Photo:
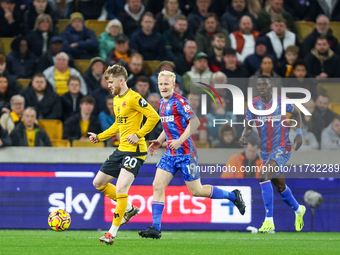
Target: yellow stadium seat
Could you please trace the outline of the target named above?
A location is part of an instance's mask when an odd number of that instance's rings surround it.
[[[82,74],[80,75],[84,75],[85,71],[89,68],[90,64],[90,60],[88,59],[75,59],[74,62],[76,69]]]
[[[63,124],[61,120],[43,119],[39,119],[38,121],[38,125],[46,132],[50,139],[51,140],[58,139],[62,139],[63,129]]]
[[[328,95],[330,100],[328,101],[331,103],[340,103],[340,92],[339,94],[340,88],[340,83],[318,83],[317,86],[317,94],[326,94]]]
[[[339,41],[340,39],[340,22],[333,21],[331,22],[330,23],[330,28],[332,29],[334,37],[335,36]]]
[[[101,148],[105,147],[105,143],[104,142],[100,142],[96,143],[95,144],[88,140],[89,141],[83,140],[73,140],[72,145],[72,147],[96,147]]]
[[[11,52],[11,44],[14,38],[9,38],[4,37],[0,38],[0,52],[6,56]]]
[[[51,142],[53,147],[71,147],[71,144],[69,140],[63,139],[52,139]]]
[[[210,146],[208,142],[202,141],[194,141],[196,148],[210,148]]]
[[[28,79],[20,78],[16,80],[19,85],[21,89],[28,87],[31,81],[31,79]]]
[[[298,32],[298,38],[300,43],[302,43],[305,38],[313,31],[315,27],[315,23],[310,21],[295,21],[295,24],[297,28]]]
[[[330,104],[329,105],[329,109],[336,113],[336,114],[340,115],[340,103],[332,103]]]
[[[58,28],[59,35],[61,34],[70,23],[70,19],[59,19],[58,22],[57,26]]]
[[[101,33],[105,32],[105,29],[109,21],[109,20],[102,21],[94,20],[86,20],[85,22],[85,26],[89,29],[93,30],[98,38]]]
[[[154,72],[158,69],[161,62],[162,61],[152,60],[147,60],[149,61],[144,61],[143,66],[143,70],[151,76]]]

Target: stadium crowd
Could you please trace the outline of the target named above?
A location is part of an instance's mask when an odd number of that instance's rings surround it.
[[[340,78],[340,48],[338,38],[333,35],[329,22],[340,22],[340,1],[308,0],[154,0],[82,0],[76,1],[54,0],[0,0],[0,42],[4,38],[12,38],[9,54],[0,51],[0,146],[52,146],[50,139],[38,124],[41,119],[60,120],[63,124],[62,138],[71,142],[75,140],[88,140],[87,132],[99,133],[113,124],[115,120],[110,92],[103,74],[107,66],[117,64],[125,66],[128,72],[128,87],[137,91],[158,111],[159,92],[157,82],[158,73],[163,70],[173,71],[176,75],[176,92],[187,97],[194,111],[199,110],[200,96],[189,92],[192,82],[202,81],[211,85],[228,83],[238,85],[247,99],[247,87],[256,87],[256,78],[262,74],[271,76],[279,92],[281,87],[301,87],[311,91],[311,100],[304,105],[313,115],[303,115],[303,150],[328,149],[340,149],[340,101],[331,101],[332,95],[317,89],[319,83],[329,83],[340,91],[340,83],[336,84],[331,78]],[[240,148],[237,142],[244,126],[226,124],[214,127],[213,119],[224,119],[230,121],[243,121],[244,116],[233,115],[233,97],[225,90],[218,90],[222,104],[209,103],[208,115],[200,116],[201,125],[193,136],[197,147]],[[315,27],[302,41],[295,21],[315,22]],[[86,26],[84,22],[93,20],[106,21],[106,27],[101,31],[94,31]],[[156,127],[145,139],[156,139],[163,129],[159,122]],[[152,74],[145,68],[150,61],[160,61],[157,70]],[[84,73],[76,64],[80,60],[87,60],[88,68]],[[106,146],[117,146],[118,136],[106,142]],[[61,20],[69,20],[65,29],[57,23]],[[19,83],[21,79],[30,79],[26,87]],[[295,137],[296,129],[290,128],[290,137]],[[297,94],[289,94],[288,98],[299,98]],[[260,141],[255,131],[251,138]]]

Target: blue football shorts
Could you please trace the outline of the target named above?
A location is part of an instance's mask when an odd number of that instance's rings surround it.
[[[277,164],[279,168],[279,171],[274,177],[280,173],[284,173],[284,167],[286,163],[287,163],[291,156],[292,151],[286,151],[285,146],[281,146],[283,147],[278,147],[273,150],[272,152],[268,153],[260,152],[260,155],[265,165],[269,159],[270,159],[274,160]]]

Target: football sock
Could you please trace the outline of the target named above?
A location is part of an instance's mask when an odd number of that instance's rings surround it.
[[[262,196],[264,203],[266,213],[266,217],[273,217],[273,189],[272,187],[271,180],[267,180],[267,181],[260,182],[260,184],[262,192]]]
[[[122,220],[126,210],[127,206],[127,194],[118,194],[117,197],[117,204],[115,209],[114,216],[113,220],[112,225],[114,225],[118,227],[120,226]]]
[[[265,217],[265,221],[267,221],[267,220],[274,224],[273,217]]]
[[[234,201],[236,200],[236,196],[234,192],[229,192],[216,187],[217,186],[211,186],[211,193],[209,197],[213,199],[230,199],[228,200]]]
[[[292,208],[293,208],[294,211],[297,211],[299,209],[299,205],[295,198],[294,197],[292,193],[290,188],[286,185],[286,189],[281,193],[281,196],[282,200]],[[301,212],[300,215],[302,213],[302,209],[301,208]]]
[[[102,192],[108,197],[115,201],[116,201],[116,186],[110,183],[108,183],[108,184],[101,187],[96,190],[98,190]],[[132,205],[128,202],[126,212],[128,212],[132,210],[133,209]]]
[[[161,202],[153,201],[152,206],[152,211],[153,221],[152,225],[156,230],[161,231],[161,224],[162,214],[164,207],[164,202]]]

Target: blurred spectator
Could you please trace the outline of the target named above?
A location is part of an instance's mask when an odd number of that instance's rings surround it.
[[[310,14],[314,14],[313,5],[314,0],[298,0],[300,1],[292,0],[285,0],[284,3],[284,9],[293,16],[294,20],[297,21],[302,21],[306,20],[311,21],[309,18]],[[316,19],[312,19],[313,21]]]
[[[324,121],[322,118],[321,114],[317,111],[315,111],[315,104],[312,98],[307,102],[302,104],[312,115],[305,115],[301,112],[301,116],[305,126],[308,128],[308,131],[312,132],[315,136],[318,142],[320,143],[321,141],[321,133],[325,126]]]
[[[62,95],[61,99],[62,107],[62,120],[64,121],[70,117],[71,116],[79,112],[80,111],[79,104],[80,106],[80,101],[83,97],[83,96],[80,92],[81,86],[81,82],[78,76],[71,76],[70,77],[67,82],[68,90],[68,92]]]
[[[158,86],[158,76],[160,72],[166,70],[175,73],[176,77],[176,83],[179,84],[181,90],[184,90],[183,81],[182,77],[177,73],[175,71],[176,68],[173,62],[167,61],[162,61],[159,66],[159,67],[155,72],[150,78],[150,91],[153,92],[160,94]]]
[[[132,34],[132,33],[136,31],[137,30],[139,26],[139,22],[142,16],[145,11],[145,8],[141,0],[128,0],[126,4],[124,6],[124,11],[119,14],[118,18],[121,22],[123,26],[124,32],[130,39]]]
[[[135,85],[137,77],[142,75],[145,76],[149,76],[143,69],[143,57],[141,54],[137,53],[133,53],[130,58],[130,62],[128,64],[128,69],[127,67],[128,75],[127,84],[129,88],[131,88]]]
[[[207,122],[207,118],[205,116],[201,115],[199,110],[200,102],[200,95],[191,93],[190,92],[187,96],[187,99],[193,111],[196,115],[198,118],[200,122],[200,125],[191,136],[194,141],[208,142]]]
[[[97,134],[101,132],[101,128],[99,119],[94,115],[92,114],[94,109],[95,99],[91,96],[84,96],[80,102],[80,112],[70,117],[66,120],[64,124],[63,135],[63,139],[67,139],[71,142],[74,140],[88,140],[88,132],[93,132]]]
[[[75,59],[89,59],[96,56],[98,51],[98,42],[95,34],[93,30],[89,29],[84,26],[84,18],[82,14],[77,12],[71,14],[70,20],[70,24],[66,28],[61,34],[61,36],[63,39],[63,51],[71,55]]]
[[[314,0],[316,1],[311,1],[310,0],[311,4],[310,10],[306,18],[308,20],[314,21],[317,16],[321,14],[325,14],[331,21],[340,21],[340,2],[336,0],[331,1],[325,0]]]
[[[305,151],[316,150],[319,148],[319,144],[315,136],[312,132],[308,131],[308,127],[304,126],[304,122],[302,120],[301,124],[302,134],[302,144],[299,150]],[[290,128],[289,131],[289,138],[292,144],[294,144],[294,140],[297,134],[297,125],[295,126]]]
[[[235,178],[239,179],[248,178],[259,178],[259,176],[261,169],[264,164],[258,153],[259,146],[255,140],[250,140],[246,142],[248,143],[245,147],[242,153],[232,155],[228,160],[226,164],[226,169],[231,171],[226,171],[221,174],[221,178]],[[234,169],[237,171],[232,171]]]
[[[10,112],[9,107],[10,109],[10,100],[14,93],[9,86],[8,81],[9,80],[5,77],[0,77],[0,117],[3,111],[9,113]]]
[[[2,114],[0,120],[0,125],[3,129],[7,130],[9,134],[10,134],[19,123],[21,123],[22,114],[25,108],[25,98],[19,95],[14,95],[10,100],[10,106],[11,110],[8,114],[7,112]]]
[[[213,72],[221,71],[224,65],[223,61],[223,57],[225,52],[226,40],[225,35],[222,33],[218,33],[213,35],[211,43],[213,48],[213,51],[209,54],[208,55],[208,61],[210,69]]]
[[[123,11],[124,10],[124,6],[126,3],[126,1],[124,0],[107,0],[106,7],[106,9],[108,13],[107,18],[108,20],[112,20],[118,18],[119,13]]]
[[[223,58],[225,65],[223,69],[222,67],[222,71],[228,78],[244,78],[248,77],[248,73],[246,69],[245,69],[241,66],[237,65],[237,58],[236,54],[237,54],[236,50],[232,49],[233,48],[228,48],[227,50],[226,48],[225,54]]]
[[[187,16],[194,11],[194,10],[197,6],[196,5],[196,0],[182,0],[178,3],[180,4],[180,8],[183,14]],[[152,1],[156,1],[154,0],[149,0]],[[226,0],[229,1],[231,0]]]
[[[340,54],[340,48],[338,39],[333,35],[333,31],[330,28],[330,22],[328,18],[324,14],[320,14],[317,18],[316,21],[316,25],[315,23],[316,28],[305,38],[302,45],[303,45],[303,51],[304,55],[306,55],[314,48],[317,38],[323,35],[327,36],[327,39],[330,45],[330,47],[335,53]]]
[[[165,43],[166,55],[166,59],[169,60],[173,61],[174,59],[182,54],[185,43],[188,40],[192,40],[194,39],[194,35],[188,30],[188,24],[187,20],[185,16],[181,14],[179,14],[174,17],[175,21],[173,27],[169,28],[163,35],[164,45]]]
[[[33,76],[31,84],[26,88],[19,92],[25,99],[25,105],[28,107],[34,107],[37,112],[37,119],[62,119],[62,109],[61,100],[59,96],[53,90],[52,85],[48,84],[44,75],[40,73],[38,73]]]
[[[129,38],[122,34],[117,36],[115,44],[115,48],[114,48],[110,51],[108,53],[106,57],[106,64],[109,66],[115,64],[123,65],[124,67],[128,67],[127,66],[130,61],[131,51],[129,47]]]
[[[297,45],[298,46],[299,44],[297,36],[293,33],[287,30],[286,24],[286,20],[280,16],[275,16],[272,20],[272,26],[271,24],[272,31],[266,34],[266,36],[269,40],[268,47],[268,53],[275,55],[276,59],[280,62],[284,61],[285,54],[285,49],[289,46],[293,45]]]
[[[15,94],[18,94],[20,89],[20,88],[16,80],[16,76],[9,73],[8,68],[7,70],[6,56],[2,54],[0,54],[0,76],[1,78],[3,76],[7,78],[8,82],[8,86],[11,91]]]
[[[37,30],[36,25],[37,27],[36,21],[37,17],[42,14],[46,14],[50,16],[51,20],[49,21],[50,25],[50,29],[49,29],[52,33],[57,34],[57,30],[56,25],[58,22],[58,17],[56,12],[51,8],[50,3],[46,0],[33,0],[31,4],[27,6],[27,9],[25,10],[24,17],[24,28],[25,34],[29,34],[30,31],[34,29]]]
[[[22,25],[23,27],[23,16],[22,11],[21,11],[19,6],[16,6],[16,1],[14,0],[1,0],[0,7],[0,37],[13,37],[22,34],[23,30]]]
[[[207,54],[212,53],[213,49],[211,44],[212,36],[217,33],[222,33],[225,35],[226,41],[226,47],[230,47],[230,43],[229,34],[226,30],[221,28],[220,24],[216,15],[212,13],[210,13],[205,16],[204,22],[201,25],[199,31],[197,32],[195,40],[197,45],[197,51],[199,52],[203,52]]]
[[[208,56],[204,52],[200,52],[195,55],[194,59],[194,63],[191,69],[191,71],[186,72],[183,76],[183,82],[186,95],[190,92],[190,85],[195,83],[197,82],[210,83],[211,79],[212,73],[209,68],[208,63]]]
[[[0,148],[3,147],[7,146],[11,146],[12,145],[12,141],[9,135],[8,134],[7,130],[3,129],[1,123],[0,124]]]
[[[272,22],[271,20],[276,16],[282,16],[286,21],[287,28],[292,32],[292,33],[297,34],[297,30],[296,28],[294,19],[291,14],[290,14],[283,9],[283,0],[270,0],[269,4],[259,15],[259,16],[257,20],[258,29],[262,35],[266,34],[271,31],[270,27]]]
[[[101,85],[100,87],[91,92],[91,95],[94,97],[95,101],[95,105],[94,114],[97,115],[102,111],[106,109],[106,100],[105,100],[110,93],[111,95],[111,92],[109,88],[108,89],[108,85],[104,75],[103,75],[101,79],[100,85]]]
[[[87,86],[87,89],[88,93],[89,93],[99,87],[100,87],[100,83],[101,77],[103,74],[105,70],[105,64],[104,60],[100,57],[95,57],[91,59],[89,68],[86,70],[83,76],[84,79]]]
[[[317,96],[317,85],[315,81],[315,79],[311,78],[308,77],[307,70],[307,63],[303,60],[296,60],[292,66],[292,72],[293,74],[289,77],[285,79],[283,79],[284,84],[284,87],[300,88],[304,88],[310,91],[312,100],[315,100]],[[304,98],[304,94],[298,93],[287,93],[286,95],[287,97],[292,99],[297,98]]]
[[[31,50],[31,46],[25,37],[19,36],[12,41],[11,46],[12,51],[8,54],[6,59],[7,63],[8,71],[19,78],[31,78],[35,71],[36,65],[37,57]]]
[[[146,6],[147,11],[149,11],[155,15],[155,16],[159,13],[161,12],[164,7],[164,1],[154,0],[148,0],[147,3],[147,8]]]
[[[316,105],[315,112],[320,114],[322,118],[324,121],[325,127],[326,127],[333,121],[334,117],[336,114],[332,111],[329,108],[329,96],[324,94],[319,94],[316,101]]]
[[[62,37],[58,36],[53,36],[50,41],[49,49],[47,49],[47,52],[40,57],[37,64],[37,68],[36,68],[38,72],[42,72],[49,67],[54,66],[56,59],[56,55],[61,52],[62,52],[63,45],[63,41]],[[69,59],[69,66],[73,68],[75,68],[74,62],[73,58],[68,55]]]
[[[315,44],[315,48],[312,49],[311,52],[306,55],[305,60],[309,66],[308,71],[311,76],[320,79],[333,78],[340,77],[339,73],[340,65],[340,59],[339,55],[333,52],[330,48],[330,46],[326,36],[322,35],[317,40]]]
[[[340,116],[336,115],[331,123],[322,131],[321,142],[321,149],[324,150],[340,150]]]
[[[98,40],[99,48],[99,56],[105,60],[106,60],[107,55],[111,50],[115,48],[115,42],[118,36],[124,32],[123,29],[121,22],[117,19],[112,19],[107,25],[105,29],[105,32],[101,33]]]
[[[67,54],[63,52],[61,52],[56,55],[56,59],[55,64],[54,66],[49,67],[43,71],[44,76],[45,74],[46,79],[52,86],[54,91],[61,96],[62,95],[68,91],[67,85],[67,81],[71,75],[74,75],[79,77],[81,81],[81,92],[83,95],[87,95],[87,86],[83,78],[79,72],[75,69],[69,66],[68,64],[69,58]]]
[[[213,0],[210,7],[211,12],[215,13],[218,17],[220,20],[221,18],[221,17],[230,6],[231,6],[232,0]],[[249,2],[251,2],[250,0]],[[257,1],[259,0],[256,0]]]
[[[177,57],[176,58],[174,62],[177,71],[179,75],[183,75],[186,72],[190,71],[192,66],[193,66],[193,61],[194,57],[197,52],[197,46],[195,41],[191,40],[187,40],[184,45],[183,52],[183,54],[182,54]]]
[[[165,56],[165,51],[164,42],[161,34],[155,31],[154,28],[155,24],[155,20],[153,14],[149,12],[143,14],[141,21],[141,27],[135,32],[131,35],[130,46],[131,49],[135,50],[143,56],[145,60],[162,60]]]
[[[148,141],[154,140],[158,138],[161,133],[162,133],[163,129],[162,124],[160,119],[159,121],[150,133],[149,133],[145,136],[145,140]],[[161,98],[159,94],[155,93],[151,93],[147,98],[148,103],[159,113],[159,101]],[[161,147],[165,148],[167,145],[167,141],[164,141],[161,146]]]
[[[134,87],[134,90],[140,94],[144,99],[148,98],[149,94],[150,83],[149,82],[149,78],[145,76],[140,76],[136,79],[136,83]]]
[[[29,147],[52,146],[49,138],[45,131],[36,124],[37,117],[35,109],[31,107],[27,107],[23,112],[22,118],[22,122],[17,125],[10,135],[14,146],[31,146]]]
[[[256,21],[258,17],[262,10],[261,4],[262,0],[253,0],[251,1],[247,1],[247,6],[249,13],[250,13],[255,17]]]
[[[50,40],[53,36],[52,28],[52,21],[51,17],[47,14],[40,14],[36,19],[34,29],[27,34],[27,39],[28,43],[32,46],[32,51],[36,56],[40,57],[41,55],[46,53],[49,47],[50,41]],[[40,0],[35,0],[38,1]]]
[[[225,123],[231,123],[231,121],[234,122],[236,121],[236,117],[232,112],[227,109],[226,102],[224,98],[220,98],[222,103],[222,105],[221,105],[217,96],[215,96],[215,102],[211,101],[211,111],[206,115],[208,126],[208,138],[211,143],[214,142],[218,142],[219,140],[219,126],[217,125],[214,126],[214,120],[217,119],[222,119],[228,122]],[[236,131],[235,133],[235,138],[236,136]]]
[[[164,3],[164,7],[161,12],[157,14],[156,18],[155,31],[159,32],[161,34],[173,27],[173,26],[175,22],[175,17],[177,14],[181,14],[181,12],[179,8],[179,4],[178,0],[165,0]]]
[[[241,147],[238,142],[236,131],[234,127],[230,126],[230,124],[225,124],[221,126],[220,126],[218,130],[218,134],[219,142],[213,146],[215,147],[213,148],[241,148]]]
[[[84,15],[84,19],[86,20],[90,19],[95,20],[100,19],[104,11],[106,14],[105,6],[107,0],[67,0],[65,1],[66,9],[64,14],[66,19],[73,15],[71,14],[77,11],[78,11]]]
[[[259,32],[254,30],[252,20],[247,14],[240,19],[239,25],[240,29],[231,33],[229,36],[230,37],[231,47],[237,51],[237,56],[238,62],[243,63],[246,57],[254,53],[255,49],[255,42],[258,37],[260,33]],[[238,0],[233,0],[236,1]],[[240,0],[243,1],[245,0]]]
[[[210,0],[196,0],[196,5],[191,13],[187,16],[189,27],[192,31],[192,32],[195,36],[196,33],[199,29],[202,23],[206,18],[206,17],[209,13],[209,8],[211,4],[212,1]]]
[[[241,30],[240,26],[239,25],[241,21],[241,18],[246,15],[247,16],[251,19],[252,26],[256,31],[257,29],[256,20],[254,16],[248,11],[246,0],[232,0],[232,6],[228,7],[226,11],[221,18],[221,24],[222,28],[226,29],[229,33],[231,33],[235,31]]]
[[[280,63],[278,69],[278,74],[282,77],[291,77],[289,76],[293,75],[293,65],[298,58],[299,54],[299,47],[294,45],[293,45],[286,47],[285,51],[284,56],[285,54],[285,60]]]

